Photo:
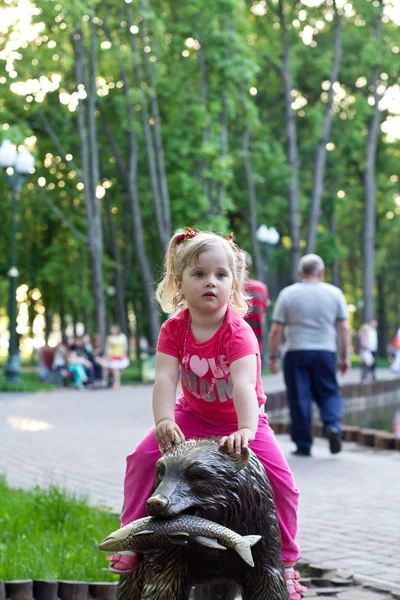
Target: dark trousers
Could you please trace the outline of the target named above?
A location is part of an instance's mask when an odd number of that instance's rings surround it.
[[[293,441],[299,449],[309,451],[312,444],[312,400],[316,402],[319,408],[321,420],[323,424],[325,433],[332,428],[336,428],[342,434],[341,420],[343,408],[343,400],[338,387],[336,376],[336,356],[334,352],[313,350],[297,351],[288,351],[285,356],[284,363],[284,374],[287,391],[287,395],[291,419],[291,436]]]
[[[377,380],[376,379],[376,371],[375,373],[376,365],[377,351],[373,351],[370,353],[372,353],[374,360],[374,361],[371,367],[371,372],[373,381]]]

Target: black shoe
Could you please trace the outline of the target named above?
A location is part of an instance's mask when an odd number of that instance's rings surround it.
[[[297,456],[301,456],[310,457],[311,455],[311,451],[297,448],[297,449],[291,452],[292,455]]]
[[[329,445],[330,451],[333,454],[339,453],[341,450],[342,443],[340,434],[338,430],[336,429],[332,429],[327,432],[327,436],[329,441]]]

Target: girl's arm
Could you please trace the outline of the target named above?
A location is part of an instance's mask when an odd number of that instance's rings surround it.
[[[232,378],[233,388],[233,399],[238,419],[238,430],[230,435],[220,439],[220,446],[227,444],[229,452],[241,453],[242,448],[247,448],[249,442],[253,441],[258,428],[258,418],[259,412],[258,401],[255,388],[256,386],[256,376],[257,370],[256,355],[252,354],[239,359],[233,362],[230,366],[230,373]]]
[[[184,441],[185,437],[179,427],[175,422],[174,411],[176,400],[176,391],[178,380],[178,374],[179,362],[177,358],[161,352],[156,352],[156,362],[155,381],[153,389],[153,412],[156,426],[155,435],[161,451],[166,451],[172,446],[175,430]]]

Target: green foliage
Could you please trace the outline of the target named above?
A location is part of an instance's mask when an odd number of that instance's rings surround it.
[[[101,200],[105,242],[105,286],[115,285],[117,268],[123,275],[126,303],[135,307],[141,332],[146,333],[148,292],[143,286],[139,261],[133,243],[132,204],[124,184],[127,173],[134,173],[143,224],[145,250],[156,280],[164,251],[155,224],[155,208],[143,120],[146,107],[155,144],[155,117],[152,111],[153,93],[157,96],[173,228],[188,225],[228,232],[232,227],[239,244],[251,251],[248,188],[243,159],[243,132],[250,129],[250,159],[257,201],[257,222],[277,227],[283,240],[289,237],[288,197],[291,171],[287,159],[287,136],[282,74],[282,39],[277,2],[183,0],[146,0],[140,3],[42,1],[33,22],[45,24],[36,40],[18,49],[19,56],[14,65],[18,76],[5,75],[0,81],[2,120],[10,126],[0,134],[20,144],[27,136],[36,136],[36,174],[22,191],[19,208],[19,266],[22,281],[41,290],[46,309],[72,316],[73,322],[94,311],[89,247],[46,204],[35,183],[42,176],[46,195],[81,235],[87,235],[88,216],[81,184],[82,157],[77,126],[76,99],[78,93],[73,36],[80,31],[87,57],[91,56],[90,16],[94,16],[96,31],[94,39],[98,59],[96,112],[101,181],[107,184],[107,198]],[[339,10],[342,21],[342,57],[334,101],[332,126],[329,142],[334,145],[327,154],[322,210],[316,248],[330,266],[338,260],[347,297],[362,301],[362,291],[365,151],[372,109],[369,96],[374,67],[379,63],[382,85],[395,85],[399,75],[398,30],[392,20],[384,18],[382,40],[375,40],[374,29],[380,17],[379,7],[367,0],[355,0]],[[316,154],[327,102],[327,85],[332,67],[334,22],[332,3],[311,7],[301,2],[283,2],[289,47],[300,162],[300,220],[302,241],[306,239]],[[396,245],[399,225],[394,195],[399,193],[398,171],[400,140],[387,140],[381,130],[377,158],[377,245],[376,272],[381,274],[389,260],[393,270],[386,272],[389,327],[394,327],[396,320],[394,281],[398,263]],[[59,87],[42,97],[32,91],[18,96],[9,89],[13,83],[60,75]],[[10,206],[6,184],[1,184],[0,244],[6,266],[10,239]],[[271,268],[282,271],[281,284],[285,283],[285,270],[290,260],[290,244],[281,244],[272,251]],[[0,302],[5,305],[5,267],[0,269]],[[135,134],[135,160],[128,164],[132,130]],[[304,43],[307,27],[312,29],[312,43]],[[58,142],[46,131],[46,118],[56,135]],[[133,65],[137,64],[142,82],[141,86]],[[109,301],[109,319],[116,311]],[[73,158],[64,161],[62,150]],[[3,37],[10,39],[12,27]],[[90,83],[90,63],[86,72]]]
[[[8,487],[4,478],[0,478],[0,501],[2,508],[0,515],[0,527],[2,534],[0,544],[1,555],[7,558],[0,563],[0,580],[29,579],[96,581],[116,581],[116,577],[109,573],[104,554],[97,549],[100,541],[119,526],[118,517],[103,510],[90,508],[86,500],[66,493],[54,486],[47,490],[37,487],[32,491],[25,491]]]

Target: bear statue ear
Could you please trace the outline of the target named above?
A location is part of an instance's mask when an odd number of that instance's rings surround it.
[[[173,446],[179,445],[180,444],[184,442],[184,439],[180,437],[177,431],[175,429],[174,433],[174,437]]]
[[[184,441],[179,435],[176,430],[175,432],[174,430],[174,441],[172,442],[172,446],[173,448],[180,444],[184,442]],[[164,450],[160,450],[162,455],[163,455],[169,450],[162,451]]]
[[[250,453],[248,448],[242,450],[240,455],[233,453],[229,453],[226,443],[223,447],[219,447],[219,451],[231,458],[234,465],[237,471],[239,471],[248,465],[250,458]]]

